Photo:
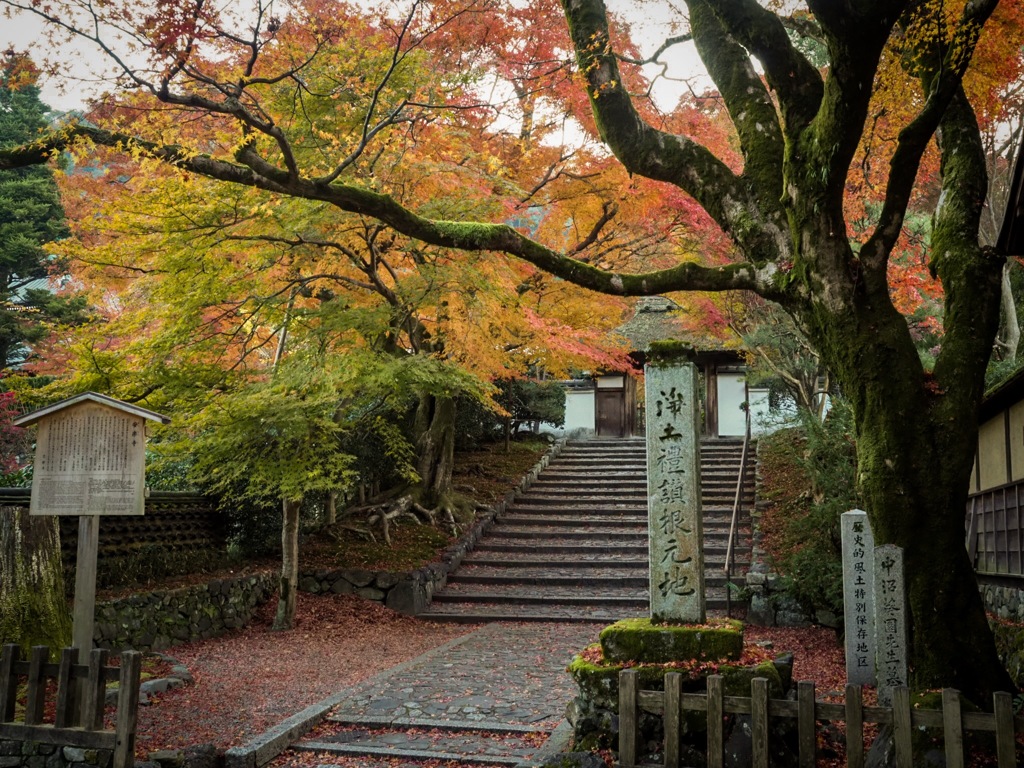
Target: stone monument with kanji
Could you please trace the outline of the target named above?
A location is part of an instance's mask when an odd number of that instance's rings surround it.
[[[692,352],[687,348],[675,349],[670,347],[653,356],[645,368],[645,388],[647,407],[646,431],[648,468],[650,593],[651,619],[655,622],[702,624],[706,620],[704,577],[698,418],[697,372],[689,357]]]

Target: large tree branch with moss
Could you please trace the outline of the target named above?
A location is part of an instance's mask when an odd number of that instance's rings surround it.
[[[736,240],[751,261],[760,266],[776,260],[789,249],[782,214],[765,215],[761,210],[757,192],[705,147],[688,138],[655,129],[639,115],[622,80],[610,40],[606,8],[602,0],[562,0],[580,70],[585,77],[592,110],[602,137],[627,170],[654,180],[671,183],[694,197],[715,221]]]
[[[734,119],[744,160],[743,176],[756,187],[762,206],[777,206],[781,195],[784,142],[776,108],[761,78],[756,72],[745,48],[733,38],[721,23],[706,0],[689,0],[691,29],[697,49]]]
[[[728,290],[751,290],[769,299],[782,297],[772,279],[776,269],[771,265],[759,267],[746,262],[710,267],[687,261],[667,269],[637,274],[605,271],[539,243],[506,224],[435,220],[419,215],[390,196],[356,186],[338,183],[326,184],[296,176],[267,162],[246,146],[237,152],[239,162],[231,162],[174,145],[164,145],[81,124],[74,124],[25,146],[0,151],[0,170],[47,162],[54,154],[85,138],[97,144],[152,157],[176,168],[219,180],[291,197],[328,203],[341,211],[371,217],[408,236],[436,246],[469,251],[498,251],[519,257],[552,274],[589,289],[615,295],[656,295],[679,290],[721,291]]]
[[[795,187],[816,186],[822,195],[821,205],[827,209],[837,225],[842,220],[842,205],[846,176],[862,135],[881,54],[903,9],[908,4],[904,1],[891,3],[872,14],[857,8],[858,3],[808,2],[820,25],[829,53],[830,65],[826,78],[821,106],[808,131],[802,136],[796,152],[796,165],[815,174],[799,180]]]
[[[819,109],[823,91],[823,83],[820,74],[793,45],[780,18],[752,0],[717,0],[713,2],[692,0],[688,4],[691,10],[691,24],[698,6],[711,11],[717,16],[724,28],[762,63],[769,86],[777,93],[787,133],[794,137],[809,124]],[[709,59],[702,54],[704,61]]]

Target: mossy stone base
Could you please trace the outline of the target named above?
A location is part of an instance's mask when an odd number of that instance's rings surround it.
[[[576,657],[569,666],[568,671],[578,686],[578,694],[566,714],[574,728],[574,742],[578,748],[616,748],[618,733],[618,708],[619,674],[626,666],[620,662],[594,662],[587,659],[597,657],[595,644]],[[728,696],[749,696],[751,680],[756,677],[767,678],[770,698],[782,698],[791,658],[783,657],[775,662],[767,661],[751,666],[723,664],[711,666],[699,663],[694,669],[664,664],[630,664],[629,668],[637,672],[639,689],[651,691],[664,690],[664,676],[671,671],[683,674],[682,688],[685,693],[705,693],[706,677],[713,672],[722,675],[724,693]],[[683,716],[681,727],[685,744],[691,744],[699,750],[706,727],[706,713],[688,710]],[[639,729],[644,742],[659,743],[663,736],[661,716],[640,712]]]
[[[605,659],[611,663],[633,661],[649,664],[660,664],[694,659],[699,660],[739,660],[743,651],[743,623],[733,620],[727,620],[720,626],[699,626],[655,624],[648,618],[622,620],[605,628],[600,634],[600,642]]]

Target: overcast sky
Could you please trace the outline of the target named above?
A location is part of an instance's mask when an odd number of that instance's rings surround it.
[[[85,42],[76,42],[61,46],[61,60],[71,62],[68,70],[75,79],[45,77],[41,83],[44,102],[54,109],[61,111],[82,108],[90,97],[102,90],[102,84],[95,82],[96,75],[102,72],[104,65],[103,57]],[[678,17],[671,0],[609,0],[608,5],[613,12],[623,13],[634,24],[635,37],[643,48],[644,55],[650,55],[666,37],[678,31],[671,28],[670,20]],[[20,13],[9,18],[0,16],[0,44],[4,49],[29,50],[40,62],[52,53],[41,35],[42,23],[32,14]],[[677,45],[663,57],[671,64],[673,71],[690,73],[702,69],[692,44]],[[686,86],[678,82],[662,80],[655,87],[654,95],[661,107],[667,109],[672,108]],[[651,67],[649,75],[653,76],[656,70]],[[559,18],[556,23],[565,23]]]

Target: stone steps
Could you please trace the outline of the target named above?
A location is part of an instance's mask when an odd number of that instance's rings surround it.
[[[648,615],[650,573],[648,559],[646,449],[643,439],[570,442],[525,493],[519,495],[452,575],[422,616],[427,619],[459,622],[514,621],[608,622],[623,618]],[[706,602],[709,612],[725,612],[727,588],[723,571],[739,462],[737,445],[723,441],[712,443],[703,456],[702,473],[709,477],[703,491]],[[741,538],[735,553],[738,574],[730,580],[741,587],[750,551]],[[753,483],[748,479],[741,494],[751,506],[753,499]],[[749,519],[743,524],[749,536]]]
[[[537,743],[550,736],[550,729],[509,725],[498,722],[460,723],[448,725],[433,719],[408,719],[397,725],[386,719],[361,718],[356,722],[334,717],[318,729],[315,736],[302,739],[291,746],[293,751],[317,753],[317,765],[330,765],[330,758],[369,758],[360,761],[360,765],[370,767],[379,759],[381,765],[395,766],[397,761],[438,761],[500,766],[516,766],[528,760],[537,750]]]

